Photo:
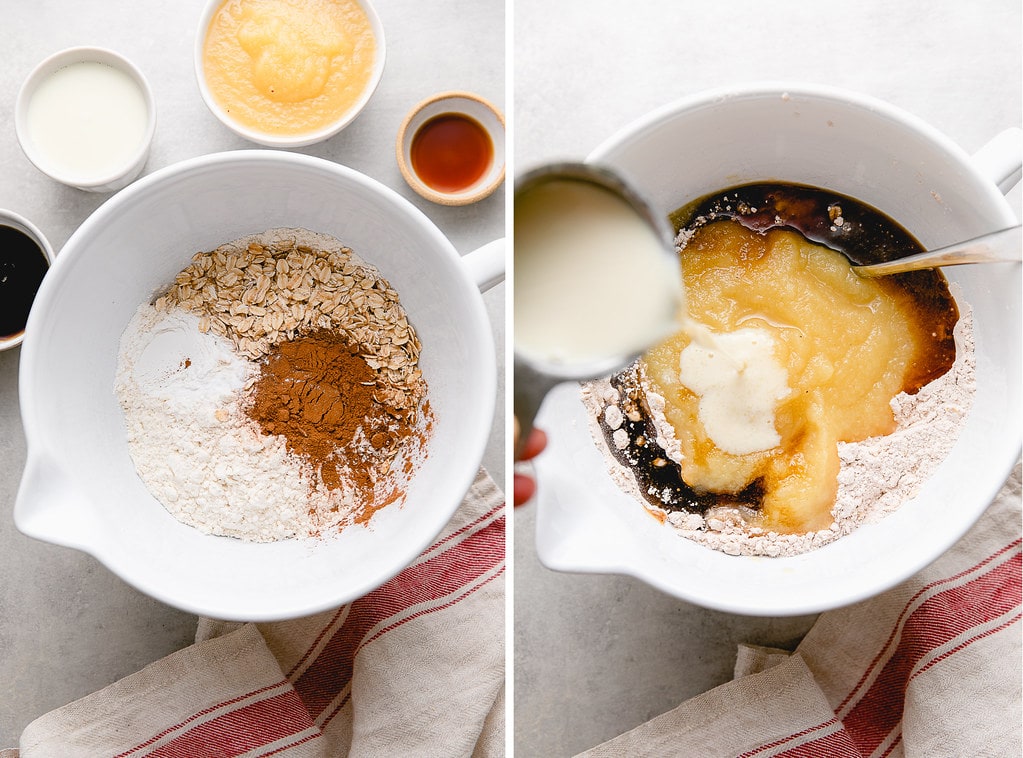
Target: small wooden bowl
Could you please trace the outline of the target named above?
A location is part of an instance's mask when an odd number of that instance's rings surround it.
[[[503,116],[494,105],[477,95],[466,92],[452,91],[437,94],[419,103],[408,113],[398,132],[396,143],[396,157],[399,168],[407,184],[421,196],[435,203],[451,206],[468,205],[490,196],[505,179],[505,125]],[[440,191],[426,184],[416,173],[412,166],[411,151],[413,140],[419,129],[432,118],[447,114],[453,114],[467,117],[481,126],[490,138],[493,149],[492,159],[488,167],[479,178],[469,186],[456,192]]]

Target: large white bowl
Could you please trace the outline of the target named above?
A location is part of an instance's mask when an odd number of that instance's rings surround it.
[[[536,424],[549,432],[549,449],[535,461],[538,477],[537,549],[542,562],[554,570],[630,574],[672,595],[703,606],[743,614],[777,616],[812,613],[854,602],[887,589],[936,559],[976,521],[1003,484],[1020,453],[1021,268],[1017,263],[946,268],[947,279],[958,283],[975,316],[977,393],[959,440],[916,497],[887,518],[808,554],[778,558],[728,556],[683,538],[650,517],[641,505],[614,485],[592,440],[577,386],[561,386],[548,397]],[[624,129],[592,153],[588,160],[610,165],[631,179],[664,214],[702,196],[748,182],[782,180],[827,188],[871,204],[903,224],[926,246],[935,247],[1015,224],[1015,215],[998,188],[1007,191],[1019,178],[1021,130],[1009,130],[972,157],[920,120],[876,99],[829,88],[794,84],[768,84],[712,92],[671,104]]]
[[[202,156],[155,172],[114,196],[90,216],[66,243],[35,299],[20,360],[21,409],[28,446],[28,460],[15,505],[15,523],[27,535],[89,552],[129,583],[162,601],[199,614],[238,620],[266,620],[294,617],[336,606],[374,589],[410,563],[444,527],[472,483],[486,444],[494,406],[496,385],[494,348],[478,285],[491,284],[504,259],[500,249],[491,245],[463,258],[423,214],[396,193],[364,175],[321,159],[283,152],[256,150]],[[128,452],[124,419],[113,390],[120,335],[136,308],[169,283],[194,253],[243,236],[285,225],[335,235],[383,273],[395,287],[423,343],[421,362],[436,420],[426,460],[412,480],[404,506],[383,508],[365,526],[353,526],[334,537],[259,544],[206,535],[175,520],[150,494],[136,474]]]

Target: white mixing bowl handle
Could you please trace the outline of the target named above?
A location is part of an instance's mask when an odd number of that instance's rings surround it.
[[[506,267],[505,254],[505,238],[499,238],[463,256],[462,260],[466,267],[471,279],[476,283],[481,292],[485,292],[504,280]]]
[[[1007,194],[1021,179],[1021,166],[1023,166],[1023,129],[1013,127],[1005,130],[996,135],[971,156],[981,172],[993,181],[1003,194]]]

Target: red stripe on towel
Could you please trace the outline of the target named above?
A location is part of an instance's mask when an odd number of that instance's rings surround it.
[[[1001,631],[1018,622],[1023,618],[1023,614],[1017,614],[998,626],[985,630],[977,635],[964,641],[955,647],[941,654],[933,659],[913,673],[910,679],[911,681],[924,672],[954,654],[964,649],[974,642],[992,635]]]
[[[179,722],[165,729],[144,742],[127,751],[118,754],[113,758],[124,758],[146,748],[172,733],[220,709],[240,702],[246,699],[286,686],[287,682],[282,681],[238,696],[221,702],[206,708]]]
[[[904,618],[910,613],[918,599],[939,587],[957,582],[968,575],[984,568],[989,564],[999,559],[1005,554],[1019,547],[1022,541],[1016,540],[986,558],[974,566],[952,576],[943,578],[926,585],[916,592],[906,604],[894,625],[890,636],[874,658],[866,668],[859,681],[836,709],[836,713],[841,715],[845,707],[856,697],[870,675],[885,657],[887,652],[900,634]]]
[[[272,750],[272,751],[260,754],[260,758],[268,758],[295,747],[297,747],[313,740],[321,737],[321,733],[318,731],[315,733],[309,734],[293,742],[281,746]]]
[[[296,671],[298,671],[317,647],[323,638],[345,612],[345,606],[341,606],[331,617],[330,620],[321,630],[300,659],[289,671],[286,676],[288,680],[292,679]]]
[[[475,582],[503,562],[505,553],[505,519],[503,515],[479,531],[469,535],[442,552],[407,568],[380,588],[353,602],[348,617],[319,653],[314,661],[293,683],[313,718],[317,718],[350,682],[356,654],[370,631],[387,620],[420,604],[442,600]],[[457,602],[471,593],[465,592],[452,602]]]
[[[841,730],[820,740],[809,742],[790,750],[775,754],[779,758],[863,758],[845,731]]]
[[[504,573],[504,567],[501,567],[498,571],[481,582],[470,587],[464,592],[448,602],[440,605],[426,607],[398,620],[390,625],[381,629],[368,638],[364,640],[363,645],[368,644],[382,636],[386,633],[408,622],[429,614],[446,609],[461,601]]]
[[[738,758],[749,758],[766,753],[772,756],[784,756],[788,758],[862,758],[848,734],[841,728],[837,719],[833,718],[825,722],[764,745],[742,754]],[[783,747],[794,740],[800,740],[814,733],[829,729],[835,729],[835,731],[788,748]],[[776,748],[782,749],[775,753]]]
[[[862,758],[862,755],[846,730],[841,728],[833,732],[774,754],[778,758]]]
[[[442,605],[422,610],[408,617],[401,619],[394,624],[379,631],[370,638],[364,641],[363,645],[368,644],[385,633],[409,621],[426,614],[445,609],[458,602],[500,576],[505,572],[503,566],[499,571],[482,582],[470,588],[466,592],[449,602]],[[320,729],[325,729],[327,724],[339,713],[350,700],[351,695],[349,692],[327,717],[319,721]]]
[[[938,649],[974,628],[993,622],[1020,607],[1023,588],[1021,580],[1021,557],[1018,551],[1011,558],[993,567],[962,585],[945,589],[924,601],[907,618],[896,648],[866,692],[843,719],[846,728],[863,754],[871,754],[901,722],[906,688],[917,667]],[[957,650],[964,649],[969,643],[986,636],[985,632],[958,646]]]
[[[450,534],[445,536],[437,541],[422,553],[421,557],[425,557],[434,552],[447,543],[458,538],[468,532],[475,530],[482,524],[489,520],[504,509],[505,504],[502,502],[493,508]]]
[[[281,694],[251,703],[208,720],[195,723],[191,728],[145,754],[151,758],[193,758],[200,755],[214,755],[220,758],[231,758],[260,747],[315,728],[301,700],[292,689]]]

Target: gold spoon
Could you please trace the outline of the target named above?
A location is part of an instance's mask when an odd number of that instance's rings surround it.
[[[852,266],[853,271],[864,277],[876,277],[917,270],[972,263],[1011,262],[1023,262],[1023,241],[1020,224],[1000,231],[987,234],[962,242],[883,263]]]

